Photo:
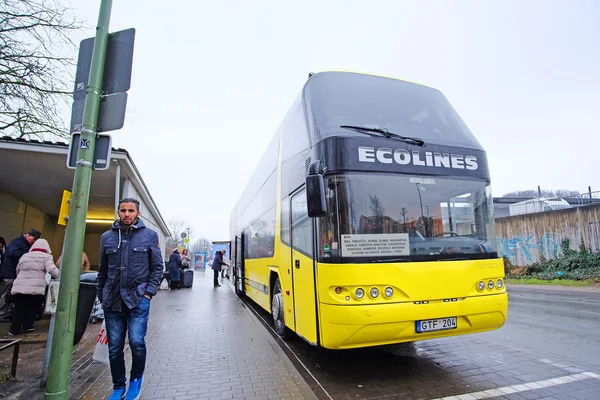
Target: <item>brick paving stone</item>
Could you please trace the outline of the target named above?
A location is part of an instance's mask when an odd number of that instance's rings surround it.
[[[193,288],[174,291],[163,290],[152,300],[151,313],[147,336],[147,359],[142,399],[267,399],[316,399],[308,385],[274,340],[243,302],[239,300],[228,285],[212,288],[212,271],[196,271]],[[110,372],[107,368],[90,386],[81,399],[105,399],[112,391]],[[126,350],[126,361],[128,374],[130,366],[130,354]]]

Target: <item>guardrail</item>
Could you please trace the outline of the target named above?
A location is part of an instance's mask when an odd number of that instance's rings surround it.
[[[17,366],[21,339],[0,339],[0,343],[6,343],[0,347],[0,352],[13,346],[13,354],[11,368],[11,374],[12,378],[16,377]]]

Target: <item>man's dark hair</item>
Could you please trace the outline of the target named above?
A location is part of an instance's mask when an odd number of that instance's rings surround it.
[[[36,240],[40,238],[42,234],[41,232],[35,229],[30,229],[27,233],[28,235],[33,236]]]
[[[135,203],[137,211],[139,211],[140,207],[140,203],[137,199],[133,198],[122,198],[119,202],[119,209],[122,203]]]

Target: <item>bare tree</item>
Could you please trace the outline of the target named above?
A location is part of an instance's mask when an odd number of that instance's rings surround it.
[[[194,252],[198,252],[205,251],[208,253],[209,257],[211,256],[211,252],[212,244],[208,239],[204,238],[199,238],[194,244],[192,248]]]
[[[59,0],[1,0],[0,5],[0,134],[18,138],[31,137],[46,139],[54,136],[67,138],[69,133],[61,114],[61,106],[66,105],[72,92],[74,57],[77,47],[70,37],[71,32],[80,28],[82,24],[72,14],[70,8],[60,4]]]
[[[188,226],[186,222],[180,219],[174,219],[176,220],[171,220],[167,223],[170,233],[171,231],[171,236],[167,238],[167,247],[172,248],[176,247],[182,243],[181,233],[185,232],[187,235],[191,235],[192,229]]]

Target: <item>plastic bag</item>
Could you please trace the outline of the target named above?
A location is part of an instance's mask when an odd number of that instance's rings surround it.
[[[168,290],[169,286],[168,282],[165,278],[161,283],[159,287],[159,290]]]
[[[100,331],[97,337],[96,344],[93,356],[94,360],[105,364],[109,364],[108,339],[106,331],[105,322],[103,321]]]

